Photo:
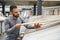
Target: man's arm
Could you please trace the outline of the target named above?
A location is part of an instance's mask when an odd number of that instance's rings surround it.
[[[34,29],[35,27],[31,25],[23,25],[27,28],[30,29]]]
[[[10,28],[10,25],[8,20],[7,18],[4,22],[5,28],[5,32],[8,33],[12,33],[16,28],[14,26]]]
[[[23,25],[27,28],[30,29],[34,29],[35,27],[29,24],[30,25]],[[26,23],[26,21],[24,17],[20,17],[20,18],[22,22],[22,23]],[[28,20],[29,20],[29,19],[28,18]]]

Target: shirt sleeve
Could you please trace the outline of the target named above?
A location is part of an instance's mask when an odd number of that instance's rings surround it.
[[[27,28],[30,29],[34,29],[34,26],[33,26],[29,24],[30,25],[23,25]],[[26,21],[24,17],[21,17],[22,22],[25,23],[26,23]],[[29,20],[29,19],[28,18],[28,20]]]
[[[17,28],[14,27],[10,28],[10,25],[8,20],[7,18],[4,22],[5,30],[6,33],[11,33]]]
[[[23,25],[27,28],[30,29],[34,29],[34,26],[30,25]]]

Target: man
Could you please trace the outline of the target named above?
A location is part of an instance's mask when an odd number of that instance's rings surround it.
[[[6,40],[17,40],[17,38],[19,35],[19,30],[21,26],[21,24],[25,22],[23,17],[19,16],[19,15],[18,11],[17,6],[13,5],[9,7],[11,8],[10,9],[11,15],[6,18],[5,23],[5,31],[7,35],[7,36]],[[25,27],[30,29],[35,28],[39,28],[40,26],[40,24],[39,23],[35,23],[33,28],[31,25],[24,25]]]

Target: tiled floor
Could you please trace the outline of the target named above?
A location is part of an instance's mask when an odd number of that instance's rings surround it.
[[[2,35],[0,35],[0,40],[5,40],[6,35],[4,34]]]
[[[2,35],[0,35],[0,40],[5,40],[5,36],[6,36],[6,34],[2,34]],[[4,32],[5,31],[5,28],[4,28],[4,23],[2,24],[2,32]],[[1,25],[1,24],[0,24]],[[1,27],[1,26],[0,26]],[[1,30],[0,30],[1,31]]]

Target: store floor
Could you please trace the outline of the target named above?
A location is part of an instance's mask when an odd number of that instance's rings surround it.
[[[5,31],[5,26],[4,26],[4,23],[2,24],[2,31],[3,33],[0,35],[0,40],[5,40],[6,34],[4,34],[4,31]],[[1,28],[1,26],[0,27]],[[1,25],[1,24],[0,25]],[[1,30],[0,31],[1,31]]]
[[[0,40],[5,40],[6,34],[2,34],[1,36],[0,34]]]

